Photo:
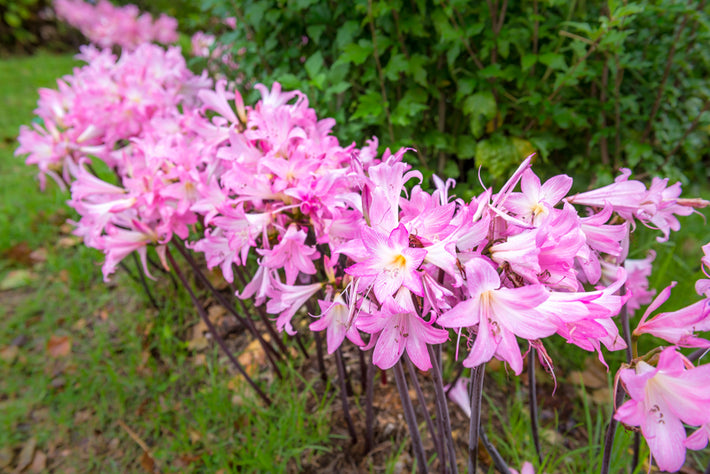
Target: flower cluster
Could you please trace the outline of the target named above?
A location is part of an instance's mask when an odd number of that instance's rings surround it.
[[[177,20],[172,17],[162,14],[155,21],[149,13],[141,14],[139,9],[135,5],[115,6],[107,0],[100,0],[96,3],[88,3],[82,0],[54,0],[54,6],[57,17],[76,28],[93,43],[103,48],[108,48],[116,45],[126,50],[133,50],[145,43],[156,42],[164,44],[170,44],[176,42],[178,38],[177,27]]]
[[[654,255],[642,260],[627,260],[629,237],[637,222],[661,230],[660,242],[680,227],[676,216],[686,216],[704,201],[679,199],[680,185],[656,178],[648,188],[625,169],[613,185],[569,196],[573,178],[560,174],[543,183],[533,171],[530,156],[500,189],[486,188],[469,202],[454,196],[454,181],[434,177],[434,190],[426,191],[421,174],[402,161],[407,149],[379,152],[376,137],[361,148],[341,145],[332,133],[335,120],[318,118],[304,93],[256,84],[262,98],[252,107],[224,79],[216,82],[189,72],[178,49],[145,44],[116,58],[108,51],[86,47],[81,56],[88,64],[58,82],[58,90],[41,89],[37,114],[41,122],[21,129],[17,154],[28,154],[27,162],[71,189],[70,205],[80,214],[75,233],[107,256],[102,270],[106,279],[125,256],[138,251],[148,277],[147,248],[154,246],[166,269],[165,246],[177,237],[232,283],[237,271],[245,280],[237,296],[265,306],[279,330],[294,335],[298,330],[325,331],[328,353],[336,352],[346,338],[361,349],[373,351],[372,362],[383,370],[396,366],[405,354],[420,370],[432,369],[434,348],[447,343],[457,357],[463,340],[463,366],[475,368],[495,358],[506,362],[517,375],[523,371],[523,348],[535,348],[544,365],[553,367],[542,340],[555,334],[586,351],[619,350],[648,333],[674,345],[633,361],[619,376],[631,398],[615,413],[618,420],[642,430],[661,469],[678,469],[688,448],[704,447],[710,434],[709,397],[701,388],[710,381],[708,366],[695,367],[677,351],[677,347],[710,347],[698,332],[710,330],[709,280],[698,281],[699,301],[677,311],[651,315],[670,297],[670,286],[654,299],[647,281]],[[620,335],[615,318],[626,304],[632,311],[651,302],[629,340]],[[686,439],[683,423],[700,428]],[[109,172],[98,176],[93,166],[101,162]],[[702,264],[708,265],[709,244]]]

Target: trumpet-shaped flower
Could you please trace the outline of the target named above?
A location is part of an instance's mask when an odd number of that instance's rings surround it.
[[[710,382],[710,365],[695,367],[672,346],[661,351],[656,368],[643,361],[638,362],[635,368],[622,369],[619,375],[631,399],[616,409],[615,419],[631,426],[640,426],[642,433],[659,468],[665,471],[678,471],[685,461],[686,447],[686,432],[683,423],[695,426],[704,425],[710,421],[710,391],[706,390]]]
[[[362,279],[360,287],[365,288],[371,286],[378,300],[383,303],[387,297],[392,295],[403,286],[419,296],[423,296],[421,277],[417,269],[427,255],[427,250],[409,247],[409,234],[402,223],[387,236],[371,228],[364,226],[360,229],[362,242],[370,257],[347,268],[346,273]]]
[[[670,297],[671,290],[677,283],[673,282],[661,292],[648,307],[634,332],[636,336],[647,333],[683,347],[699,347],[706,348],[710,347],[710,341],[696,336],[695,332],[710,330],[710,299],[704,299],[676,311],[665,313],[659,313],[649,319],[650,314],[654,311]]]
[[[439,317],[436,322],[443,327],[454,328],[477,327],[477,335],[469,354],[463,363],[465,367],[475,367],[490,360],[494,355],[508,362],[515,373],[519,375],[522,371],[522,357],[516,339],[516,335],[528,339],[537,339],[551,335],[557,330],[554,322],[535,309],[548,298],[549,294],[542,285],[537,284],[515,288],[501,287],[500,277],[492,265],[483,258],[474,258],[465,264],[467,290],[470,296]]]

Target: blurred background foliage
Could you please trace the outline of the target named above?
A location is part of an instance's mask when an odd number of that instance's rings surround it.
[[[661,175],[687,183],[707,180],[710,145],[710,93],[708,85],[710,10],[704,1],[657,0],[644,2],[543,0],[470,2],[465,0],[357,0],[350,2],[306,0],[205,0],[200,3],[206,16],[237,17],[237,29],[223,32],[219,42],[231,45],[239,69],[224,71],[228,78],[250,78],[241,87],[244,92],[255,81],[304,90],[319,114],[337,119],[336,134],[347,143],[378,135],[382,147],[412,146],[418,151],[408,157],[425,171],[463,180],[475,187],[479,165],[488,177],[501,180],[529,153],[538,151],[537,168],[543,176],[565,170],[583,185],[610,182],[620,167],[631,167],[638,176]]]
[[[308,0],[120,0],[118,4],[134,3],[154,15],[164,13],[177,17],[182,34],[201,30],[219,34],[219,43],[230,45],[237,70],[221,65],[226,78],[235,78],[248,100],[257,100],[252,84],[280,82],[285,89],[303,89],[320,115],[337,119],[336,133],[345,144],[377,136],[382,148],[413,147],[407,158],[427,174],[435,173],[467,182],[470,188],[477,188],[479,166],[488,180],[502,180],[529,152],[538,152],[536,168],[542,176],[562,172],[573,174],[579,187],[610,182],[621,167],[630,167],[637,177],[664,176],[687,183],[707,183],[710,154],[710,105],[709,74],[710,10],[706,1],[655,0],[649,1],[538,0],[469,2],[465,0],[355,0],[348,2]],[[81,43],[77,33],[54,22],[49,0],[0,0],[0,50],[7,52],[31,51],[39,46],[61,49]],[[231,30],[221,22],[226,17],[237,17],[237,29]],[[192,66],[203,68],[205,59],[195,58]]]

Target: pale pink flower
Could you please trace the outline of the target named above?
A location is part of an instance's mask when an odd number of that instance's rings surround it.
[[[536,309],[548,298],[549,294],[542,285],[530,285],[517,288],[502,288],[500,277],[492,265],[485,258],[474,258],[465,264],[468,298],[460,302],[449,311],[438,317],[437,324],[449,328],[462,328],[477,327],[477,334],[470,352],[463,363],[465,367],[475,367],[488,361],[494,356],[508,362],[515,373],[519,375],[522,371],[522,358],[515,335],[532,340],[549,336],[556,331],[556,325]]]
[[[362,314],[357,320],[357,327],[364,332],[376,335],[376,341],[373,352],[373,363],[381,369],[388,369],[395,365],[402,355],[406,351],[413,364],[421,370],[426,371],[432,367],[430,358],[428,353],[427,344],[439,344],[445,342],[449,336],[447,331],[434,327],[432,322],[427,322],[417,315],[409,290],[403,288],[396,294],[396,299],[389,296],[385,299],[380,310],[371,315]]]
[[[637,336],[646,333],[650,334],[682,347],[695,347],[706,348],[710,347],[710,341],[696,336],[696,332],[710,330],[710,299],[704,299],[676,311],[665,313],[659,313],[649,319],[650,315],[660,306],[667,301],[676,282],[672,282],[669,286],[662,290],[646,310],[633,334]]]
[[[368,227],[361,227],[361,238],[365,249],[370,257],[345,269],[346,273],[361,279],[360,288],[371,288],[380,302],[393,295],[400,287],[404,286],[419,296],[423,296],[421,277],[417,270],[428,252],[422,248],[409,248],[409,234],[403,224],[401,224],[386,236],[378,231]]]
[[[615,419],[630,426],[640,426],[642,433],[659,468],[665,471],[677,471],[684,465],[686,451],[686,431],[683,423],[694,426],[700,426],[710,422],[710,365],[695,367],[673,347],[664,348],[659,357],[657,366],[653,367],[644,361],[639,361],[634,369],[623,369],[618,373],[631,399],[616,409]]]
[[[354,324],[354,314],[351,309],[345,302],[341,294],[337,293],[332,301],[318,300],[321,311],[320,319],[310,324],[309,327],[312,331],[319,331],[326,330],[327,351],[330,355],[336,351],[346,337],[354,344],[358,346],[365,346]]]

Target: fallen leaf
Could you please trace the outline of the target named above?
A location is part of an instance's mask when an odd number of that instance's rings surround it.
[[[193,358],[192,362],[194,366],[205,366],[207,362],[206,355],[204,354],[196,354]]]
[[[19,347],[12,345],[11,346],[7,346],[1,349],[0,350],[0,359],[6,362],[10,365],[14,362],[17,357],[19,353]]]
[[[17,264],[29,266],[33,263],[30,257],[32,251],[27,242],[21,242],[11,247],[7,250],[3,252],[2,256],[6,259]]]
[[[188,340],[187,346],[189,350],[198,352],[206,349],[209,345],[207,339],[201,336],[199,337],[195,337],[189,341]]]
[[[202,437],[200,433],[198,431],[190,429],[189,432],[189,436],[191,444],[194,444],[200,441]]]
[[[37,473],[41,473],[46,471],[47,457],[42,451],[38,450],[35,453],[34,458],[29,468],[30,472]]]
[[[68,283],[69,281],[69,274],[67,270],[65,269],[63,269],[59,271],[58,276],[59,280],[64,283]]]
[[[571,373],[569,378],[572,383],[576,385],[580,385],[583,383],[586,389],[597,389],[604,388],[608,386],[606,369],[595,357],[593,362],[589,357],[585,364],[585,369],[582,371],[574,371]]]
[[[75,227],[71,224],[65,222],[59,226],[60,233],[65,234],[65,235],[70,234],[74,231]]]
[[[32,283],[37,277],[37,275],[29,270],[26,269],[10,270],[0,282],[0,291],[22,288]]]
[[[47,261],[48,254],[46,248],[40,248],[33,251],[28,255],[30,259],[33,264],[37,264],[42,263]]]
[[[8,467],[12,463],[13,457],[13,450],[8,446],[0,447],[0,468],[4,468]]]
[[[50,356],[55,358],[64,357],[69,355],[71,351],[71,341],[69,336],[62,336],[52,335],[47,342],[46,349]]]
[[[140,458],[140,463],[143,468],[146,472],[151,473],[151,474],[155,472],[155,461],[147,452],[143,452]]]
[[[24,470],[29,466],[33,459],[36,447],[36,438],[31,438],[26,441],[22,448],[18,457],[18,461],[16,467],[16,471],[20,472]]]
[[[57,242],[57,246],[60,248],[70,248],[76,246],[83,241],[79,236],[67,236],[65,237],[61,237]]]
[[[605,406],[609,404],[611,400],[611,392],[608,386],[594,390],[592,393],[591,398],[593,402],[599,405]]]
[[[238,356],[238,360],[249,376],[253,376],[265,362],[265,353],[258,339],[253,339],[247,346],[242,353]]]
[[[82,318],[78,320],[72,325],[72,330],[80,331],[84,329],[87,325],[87,323],[85,319]]]

